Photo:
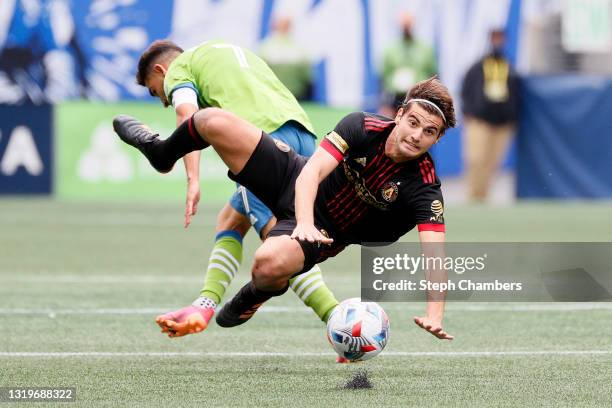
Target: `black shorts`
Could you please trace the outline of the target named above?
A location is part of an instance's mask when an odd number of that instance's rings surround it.
[[[267,236],[291,235],[296,225],[295,216],[295,186],[296,180],[307,161],[307,158],[299,155],[283,142],[273,139],[262,131],[262,137],[242,171],[237,176],[228,171],[228,177],[244,186],[259,198],[273,213],[277,219],[277,223]],[[305,257],[304,269],[295,274],[304,272],[310,269],[316,264],[340,252],[346,246],[335,242],[331,246],[299,241]],[[321,228],[319,223],[315,221],[317,228]]]
[[[307,158],[299,155],[283,142],[272,138],[262,131],[262,137],[242,171],[237,176],[228,171],[228,177],[247,188],[269,208],[278,219],[294,218],[295,214],[294,204],[295,190],[295,182],[299,174],[306,163]]]

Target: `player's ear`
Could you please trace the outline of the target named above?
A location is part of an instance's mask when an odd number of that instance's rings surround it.
[[[396,124],[399,124],[399,122],[404,113],[404,109],[402,106],[398,111],[396,115],[395,120],[394,120]]]
[[[163,65],[159,64],[155,64],[153,68],[153,72],[159,73],[160,74],[165,75],[166,71],[166,69]]]

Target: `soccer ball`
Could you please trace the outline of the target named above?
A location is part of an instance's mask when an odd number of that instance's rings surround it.
[[[389,338],[389,320],[384,310],[376,302],[362,302],[358,297],[342,301],[333,311],[327,323],[327,336],[330,343],[338,355],[352,361],[363,361],[373,358],[383,350]]]

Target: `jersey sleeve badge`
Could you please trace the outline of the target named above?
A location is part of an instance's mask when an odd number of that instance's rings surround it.
[[[439,200],[433,200],[431,204],[431,211],[433,215],[430,219],[430,221],[439,222],[444,222],[443,214],[444,210],[442,202]]]

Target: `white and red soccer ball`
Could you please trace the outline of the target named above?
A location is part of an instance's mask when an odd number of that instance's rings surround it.
[[[327,323],[327,338],[338,355],[352,361],[363,361],[373,358],[383,350],[389,338],[389,320],[384,310],[376,302],[363,302],[358,298],[351,298],[340,303],[333,311]]]

